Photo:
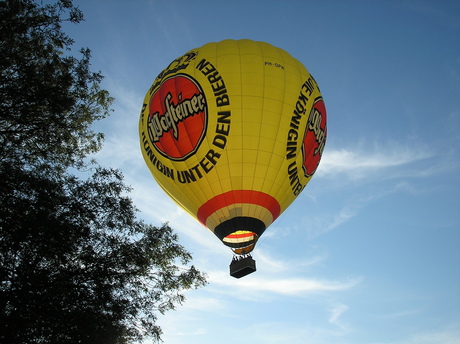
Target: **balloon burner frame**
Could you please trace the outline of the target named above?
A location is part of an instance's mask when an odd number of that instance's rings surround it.
[[[234,256],[229,266],[230,270],[230,274],[232,277],[239,278],[243,277],[256,271],[256,263],[255,261],[250,254],[247,254],[243,256]]]

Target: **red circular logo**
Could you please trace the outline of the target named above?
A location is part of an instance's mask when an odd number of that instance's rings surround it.
[[[315,102],[309,116],[305,135],[302,148],[303,156],[303,169],[306,176],[309,177],[314,174],[319,164],[326,141],[327,132],[326,121],[326,109],[322,98],[317,98]]]
[[[190,76],[183,74],[179,74],[165,79],[160,87],[151,97],[149,107],[148,129],[149,137],[154,146],[160,154],[172,160],[184,160],[196,152],[205,135],[207,124],[207,106],[205,96],[199,84]]]

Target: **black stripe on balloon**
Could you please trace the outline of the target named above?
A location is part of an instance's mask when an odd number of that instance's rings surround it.
[[[225,221],[217,226],[214,230],[214,234],[221,240],[222,240],[227,236],[239,230],[250,231],[256,234],[260,237],[266,229],[265,223],[260,220],[252,217],[235,217]]]

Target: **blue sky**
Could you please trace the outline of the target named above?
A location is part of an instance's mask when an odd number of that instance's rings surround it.
[[[166,221],[180,234],[180,241],[194,256],[194,264],[209,275],[209,286],[188,292],[185,305],[159,318],[165,344],[217,343],[364,344],[460,344],[460,1],[200,1],[132,1],[74,0],[85,13],[86,22],[64,28],[76,40],[75,48],[88,47],[92,50],[93,68],[105,74],[104,86],[116,99],[113,115],[95,126],[107,136],[104,148],[96,157],[101,164],[120,168],[133,189],[132,197],[142,212],[140,216],[156,226]],[[144,96],[157,74],[175,58],[206,43],[228,38],[264,41],[286,50],[305,65],[320,85],[328,112],[328,140],[320,167],[311,182],[292,205],[265,233],[254,252],[259,271],[240,280],[228,276],[231,253],[209,232],[167,198],[155,183],[141,156],[138,140],[138,118]]]

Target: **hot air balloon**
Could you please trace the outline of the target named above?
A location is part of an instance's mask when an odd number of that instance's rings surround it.
[[[140,117],[139,130],[142,154],[153,176],[161,187],[174,201],[213,233],[235,253],[229,270],[232,276],[239,278],[257,270],[251,253],[262,234],[300,194],[317,169],[326,141],[326,110],[320,90],[315,80],[301,63],[283,50],[267,43],[248,40],[225,40],[208,44],[190,51],[173,61],[159,74],[146,94]]]

